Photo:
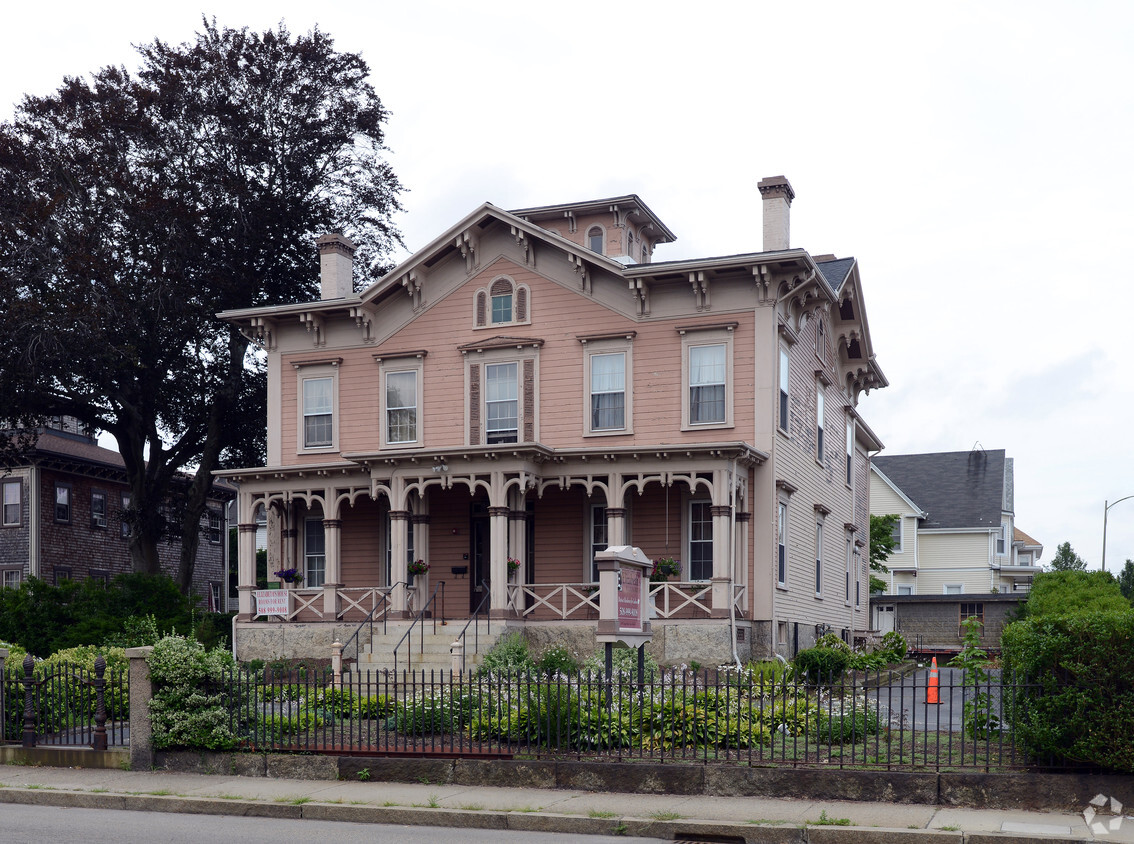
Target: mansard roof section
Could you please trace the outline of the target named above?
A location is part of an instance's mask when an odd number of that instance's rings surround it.
[[[656,243],[670,243],[676,241],[676,236],[644,202],[635,193],[622,196],[587,201],[540,206],[514,210],[511,213],[526,220],[537,222],[561,221],[589,215],[615,212],[624,214],[629,218],[638,217],[645,221],[643,226]]]

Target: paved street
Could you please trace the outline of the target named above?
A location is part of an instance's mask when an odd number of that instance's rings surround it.
[[[900,726],[922,730],[947,730],[960,731],[963,727],[964,701],[972,698],[973,689],[962,687],[962,671],[956,668],[940,667],[939,672],[939,698],[941,703],[937,705],[927,704],[926,692],[929,678],[929,669],[920,670],[907,675],[899,682],[868,692],[867,696],[870,701],[879,703],[880,718],[887,719],[893,729]],[[999,712],[1000,693],[998,688],[999,671],[989,671],[992,680],[991,699]]]

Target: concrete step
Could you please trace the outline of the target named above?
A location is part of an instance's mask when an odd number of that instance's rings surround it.
[[[452,669],[452,646],[464,627],[464,622],[451,622],[443,627],[439,622],[435,633],[431,622],[426,625],[424,632],[416,626],[408,640],[402,640],[410,626],[405,622],[387,623],[385,632],[376,631],[369,643],[361,643],[360,652],[354,666],[355,671],[376,673],[395,669],[394,648],[398,648],[396,667],[399,672],[407,669],[415,671],[427,670],[448,671]],[[480,665],[484,655],[507,631],[507,625],[500,621],[481,625],[478,636],[474,637],[471,627],[466,633],[465,660],[466,670]]]

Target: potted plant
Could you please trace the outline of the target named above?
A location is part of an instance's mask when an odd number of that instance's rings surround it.
[[[295,568],[290,568],[275,571],[274,575],[290,586],[294,586],[302,584],[304,578],[302,572]]]
[[[410,562],[407,566],[407,571],[411,581],[418,575],[424,574],[429,571],[430,565],[422,559],[418,559]]]
[[[518,559],[511,557],[507,557],[507,569],[509,577],[515,574],[520,569],[521,565],[520,561]]]
[[[671,557],[663,557],[653,560],[653,566],[649,578],[651,582],[665,582],[672,576],[680,574],[680,562]]]

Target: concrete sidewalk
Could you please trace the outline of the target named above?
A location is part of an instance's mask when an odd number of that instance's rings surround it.
[[[574,835],[613,834],[691,841],[876,844],[909,841],[1033,843],[1059,841],[1092,841],[1134,842],[1134,820],[1108,815],[1095,816],[1092,829],[1081,814],[969,809],[921,805],[738,797],[683,796],[470,786],[447,784],[281,779],[228,775],[18,766],[0,767],[0,802],[91,808],[109,808],[238,816],[249,816],[557,832]]]

